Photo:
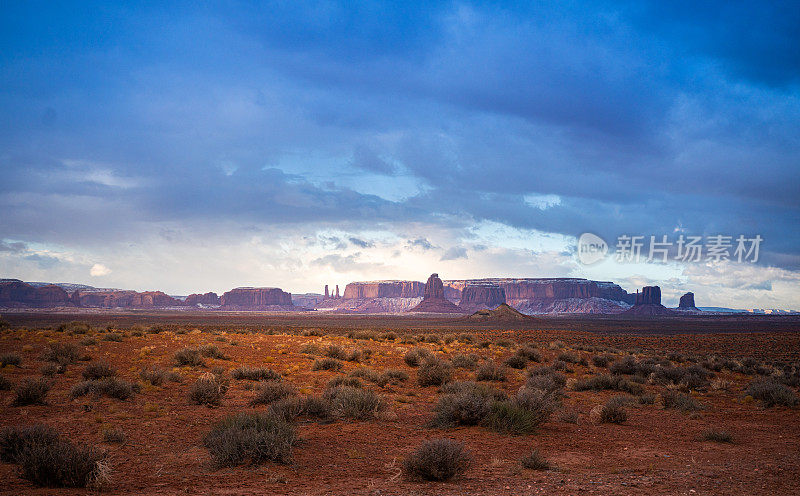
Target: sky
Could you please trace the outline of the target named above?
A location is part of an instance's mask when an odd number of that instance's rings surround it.
[[[661,285],[665,303],[674,305],[682,292],[694,291],[699,306],[800,309],[800,4],[793,2],[312,2],[82,2],[78,5],[31,1],[0,4],[0,277],[188,294],[250,285],[277,286],[297,294],[357,280],[394,279],[424,280],[434,271],[445,279],[480,277],[582,277],[615,281],[630,292],[648,283]],[[758,260],[643,261],[632,263],[616,261],[615,246],[622,235],[641,236],[762,237]],[[577,255],[577,237],[586,232],[600,236],[612,249],[602,262],[585,266]]]

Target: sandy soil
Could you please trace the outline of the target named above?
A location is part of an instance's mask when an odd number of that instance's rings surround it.
[[[108,450],[114,473],[108,494],[358,494],[381,495],[442,494],[800,494],[800,409],[781,407],[766,409],[742,396],[751,377],[725,371],[716,376],[733,382],[729,391],[710,389],[695,396],[706,406],[702,412],[689,415],[655,405],[630,406],[628,420],[620,425],[590,423],[589,411],[616,393],[567,391],[563,409],[579,412],[578,424],[560,422],[558,412],[532,436],[501,435],[480,427],[439,430],[426,428],[438,389],[416,385],[416,370],[404,364],[403,355],[413,345],[352,339],[336,334],[317,336],[233,332],[243,327],[215,321],[165,331],[138,337],[125,328],[123,342],[104,341],[97,332],[98,345],[83,348],[93,358],[109,361],[124,379],[137,381],[140,368],[153,364],[173,368],[173,353],[186,346],[216,344],[230,360],[206,359],[207,367],[180,367],[184,382],[142,387],[141,393],[126,401],[88,396],[71,400],[69,388],[80,380],[86,361],[70,366],[65,374],[56,375],[47,406],[12,407],[13,391],[0,391],[0,426],[45,422],[73,441],[97,444]],[[405,385],[367,386],[382,395],[390,407],[380,419],[366,422],[343,421],[327,424],[300,422],[301,443],[295,448],[293,464],[215,469],[201,441],[214,421],[236,412],[252,410],[247,404],[254,394],[245,381],[233,381],[220,407],[212,408],[190,404],[187,389],[202,372],[217,366],[229,370],[243,365],[268,367],[281,372],[304,393],[320,393],[329,379],[359,366],[346,362],[342,372],[311,371],[315,357],[300,353],[300,347],[309,343],[373,349],[372,358],[363,364],[375,369],[400,368],[411,375]],[[577,346],[600,345],[652,355],[676,351],[689,354],[755,357],[761,360],[798,360],[800,336],[797,332],[743,333],[656,336],[626,333],[614,335],[556,330],[517,329],[513,330],[475,330],[476,344],[422,344],[445,356],[467,352],[502,361],[514,350],[492,344],[487,350],[476,345],[482,340],[514,339],[536,344],[548,365],[563,349],[549,349],[548,343],[561,340],[569,351],[590,358],[593,353],[573,349]],[[463,476],[446,483],[417,482],[400,474],[400,461],[426,438],[445,437],[462,440],[475,456],[472,466]],[[32,328],[4,331],[0,337],[0,353],[15,352],[23,356],[21,367],[5,367],[0,373],[15,384],[25,377],[39,377],[42,350],[53,341],[76,343],[87,336]],[[0,464],[0,494],[84,494],[89,490],[37,488],[18,476],[16,465]],[[556,467],[548,472],[521,469],[520,460],[535,447]],[[732,445],[699,440],[702,432],[712,426],[732,433]],[[102,431],[110,426],[123,429],[128,440],[122,445],[103,444]],[[511,394],[525,382],[524,371],[511,371],[508,382],[494,384]],[[575,365],[568,377],[577,378],[606,370]],[[474,372],[458,370],[456,379],[474,379]],[[647,383],[647,392],[658,393],[663,387]]]

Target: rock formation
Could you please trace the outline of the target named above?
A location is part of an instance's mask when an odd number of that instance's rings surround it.
[[[506,302],[505,292],[503,288],[496,284],[469,284],[463,290],[461,294],[461,299],[458,305],[461,309],[467,312],[472,312],[483,309],[493,309]]]
[[[19,280],[4,280],[0,285],[0,306],[22,308],[30,307],[35,308],[47,308],[63,306],[73,306],[68,294],[61,287],[54,285],[48,285],[36,287],[28,284]]]
[[[328,299],[330,295],[329,294],[329,286],[326,284],[324,287],[324,298],[327,299]]]
[[[171,297],[160,291],[138,292],[129,290],[95,291],[76,290],[70,298],[74,305],[81,307],[110,308],[124,308],[143,309],[173,307],[185,306],[185,303]]]
[[[221,309],[226,310],[252,310],[259,311],[282,310],[297,310],[292,303],[291,294],[283,291],[279,288],[259,287],[239,287],[231,290],[223,294],[221,298]]]
[[[203,294],[192,294],[187,297],[184,303],[189,306],[216,306],[220,305],[220,299],[218,295],[214,292],[210,292]]]
[[[335,298],[338,299],[340,298],[340,293],[338,283],[335,287]]]
[[[478,310],[464,319],[471,321],[492,322],[509,322],[531,320],[532,318],[521,313],[504,303],[491,310],[487,309]]]
[[[634,306],[620,315],[624,316],[641,317],[664,316],[669,316],[676,315],[676,312],[668,309],[661,304],[661,291],[659,286],[645,286],[641,292],[637,291]]]
[[[644,286],[641,292],[637,291],[636,296],[635,302],[634,306],[649,304],[661,305],[661,291],[659,286]]]
[[[697,310],[695,305],[694,294],[693,292],[688,292],[681,296],[679,303],[679,309],[692,310]]]
[[[465,313],[461,309],[445,298],[444,287],[442,281],[435,272],[428,279],[425,285],[423,293],[423,299],[421,303],[410,310],[413,312],[438,313]]]
[[[370,281],[366,282],[355,282],[347,284],[344,293],[344,299],[383,298],[413,298],[422,297],[424,292],[425,287],[423,283],[416,281]]]

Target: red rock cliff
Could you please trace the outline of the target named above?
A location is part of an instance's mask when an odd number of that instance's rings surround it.
[[[223,308],[242,310],[265,310],[278,309],[275,307],[293,307],[291,294],[283,291],[279,288],[263,288],[244,287],[240,288],[236,288],[223,294],[220,301]]]
[[[505,292],[503,288],[498,285],[492,284],[472,284],[467,286],[463,289],[458,307],[466,311],[473,312],[482,309],[487,309],[492,310],[506,302]]]
[[[463,313],[464,311],[445,298],[444,287],[442,281],[435,272],[428,279],[425,285],[423,293],[424,297],[421,303],[410,310],[414,312],[439,313]]]
[[[344,293],[344,299],[382,298],[380,297],[393,298],[414,298],[423,296],[424,291],[424,287],[423,283],[416,281],[371,281],[367,282],[355,282],[347,284]]]
[[[661,305],[661,291],[659,286],[644,286],[641,292],[637,291],[636,295],[635,306],[648,304]]]
[[[220,305],[220,299],[218,295],[214,292],[209,292],[204,294],[192,294],[187,297],[184,304],[191,306],[204,305]]]
[[[62,306],[72,306],[69,296],[61,287],[53,285],[35,287],[18,280],[0,282],[0,306],[9,307],[27,307],[42,308]]]
[[[72,295],[70,299],[76,306],[85,307],[114,308],[133,308],[140,309],[184,306],[183,302],[171,297],[160,291],[137,292],[129,290],[113,291],[90,291],[76,290]]]

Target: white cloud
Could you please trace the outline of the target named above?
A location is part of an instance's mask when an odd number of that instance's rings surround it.
[[[91,277],[100,277],[105,276],[111,273],[111,270],[103,264],[95,264],[91,267],[90,272]]]

